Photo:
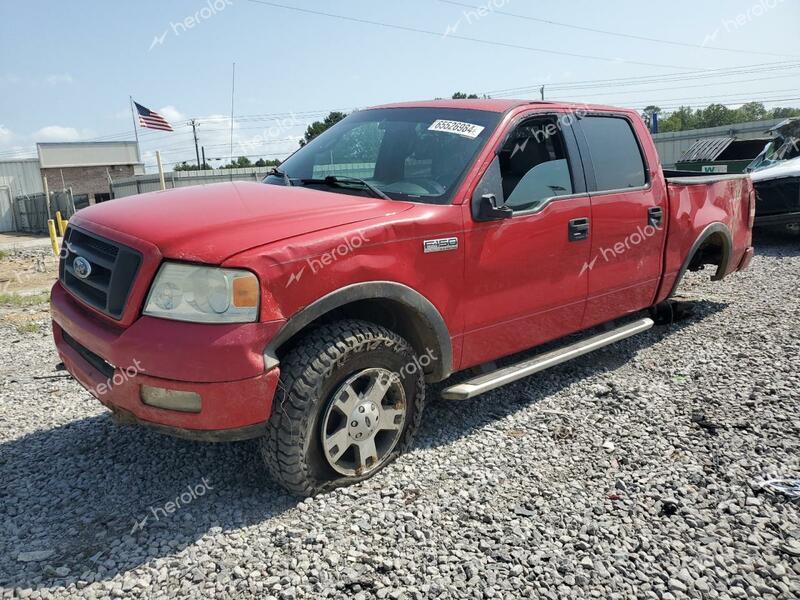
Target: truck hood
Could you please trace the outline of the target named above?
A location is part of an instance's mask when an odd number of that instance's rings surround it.
[[[110,201],[81,210],[69,222],[89,229],[94,224],[155,244],[166,258],[211,263],[219,263],[233,255],[253,248],[299,235],[378,218],[402,212],[412,207],[412,203],[371,198],[318,190],[253,183],[237,182],[188,187],[143,194]]]

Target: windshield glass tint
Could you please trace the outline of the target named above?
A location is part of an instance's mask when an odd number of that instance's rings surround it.
[[[391,198],[432,203],[447,203],[468,167],[501,118],[501,113],[461,109],[423,108],[398,108],[394,109],[371,109],[354,113],[313,140],[285,161],[279,168],[292,180],[293,185],[303,185],[302,180],[321,180],[329,176],[363,179]],[[336,190],[350,193],[365,194],[363,188],[344,182]],[[283,178],[274,175],[266,178],[264,182],[281,185],[285,183]],[[318,182],[305,182],[311,188],[322,184]]]

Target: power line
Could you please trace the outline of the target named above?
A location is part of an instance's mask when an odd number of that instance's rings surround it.
[[[606,87],[624,87],[632,85],[645,85],[651,83],[656,83],[702,79],[710,79],[755,73],[765,73],[783,70],[790,70],[800,68],[800,63],[794,62],[782,62],[780,63],[765,63],[718,69],[694,70],[661,75],[589,80],[559,83],[541,82],[520,87],[490,90],[481,93],[493,96],[499,96],[510,93],[522,93],[534,90],[538,90],[541,85],[546,85],[549,90],[562,89],[576,89]]]
[[[397,30],[444,38],[444,37],[488,45],[518,50],[523,50],[540,53],[617,63],[621,63],[671,69],[682,69],[689,68],[680,66],[629,60],[592,55],[581,54],[527,46],[494,40],[488,40],[460,35],[448,31],[444,33],[430,30],[373,20],[286,5],[264,0],[248,0],[249,2],[302,13],[309,14]]]
[[[698,49],[720,51],[753,55],[760,55],[780,57],[798,57],[798,55],[773,53],[769,52],[737,49],[689,43],[611,31],[566,23],[509,12],[492,8],[491,12],[497,14],[541,23],[554,26],[636,40]],[[438,0],[444,3],[476,10],[480,8],[475,6],[454,0]]]

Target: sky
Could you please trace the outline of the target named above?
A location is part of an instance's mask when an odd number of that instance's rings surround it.
[[[233,156],[282,158],[294,150],[307,124],[334,110],[347,111],[388,102],[452,96],[453,91],[536,99],[543,84],[546,99],[604,103],[639,108],[655,103],[668,111],[680,105],[703,106],[715,101],[733,106],[749,101],[764,101],[767,106],[800,106],[800,0],[754,0],[642,2],[638,0],[540,2],[517,0],[342,0],[333,3],[320,0],[69,0],[0,0],[0,160],[36,155],[35,142],[134,139],[129,97],[163,115],[176,128],[173,134],[140,129],[142,157],[149,171],[155,170],[155,150],[160,150],[167,170],[178,161],[196,161],[190,118],[198,120],[198,139],[215,166],[229,159],[231,135],[232,66],[235,61]]]

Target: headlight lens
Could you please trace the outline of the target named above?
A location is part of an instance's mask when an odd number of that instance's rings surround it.
[[[258,317],[259,293],[259,284],[255,275],[246,270],[231,269],[167,262],[162,265],[152,286],[145,305],[144,314],[152,316],[176,320],[207,323],[232,323],[255,322]]]

